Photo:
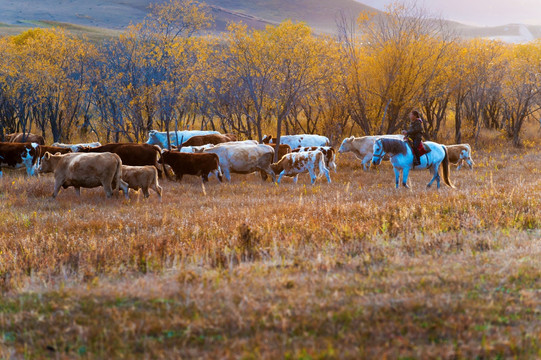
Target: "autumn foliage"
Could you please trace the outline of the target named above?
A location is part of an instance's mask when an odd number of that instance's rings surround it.
[[[355,134],[396,133],[404,124],[405,115],[412,109],[420,109],[425,119],[426,133],[431,139],[441,137],[444,124],[456,130],[445,142],[460,142],[467,138],[477,140],[481,128],[495,129],[508,136],[518,147],[524,122],[538,116],[541,82],[539,76],[541,46],[538,42],[521,45],[511,45],[489,40],[462,40],[447,29],[444,22],[429,18],[421,10],[400,5],[391,6],[384,16],[361,14],[353,25],[344,18],[337,22],[338,37],[316,35],[306,24],[287,22],[261,30],[250,30],[244,24],[231,23],[226,33],[218,36],[208,32],[213,22],[208,7],[193,0],[176,0],[160,5],[155,5],[145,22],[131,26],[121,37],[97,43],[75,37],[62,29],[33,29],[16,36],[0,38],[0,105],[1,133],[20,131],[40,132],[56,141],[80,137],[111,141],[143,141],[150,129],[205,128],[237,133],[243,137],[261,139],[263,132],[284,133],[322,133],[336,142],[344,135]]]

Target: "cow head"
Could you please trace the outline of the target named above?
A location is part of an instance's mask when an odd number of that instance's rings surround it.
[[[263,139],[262,137],[262,142],[265,144],[269,144],[271,142],[272,138],[272,136],[270,135],[264,135]]]
[[[28,176],[34,176],[35,174],[35,170],[34,165],[36,162],[38,158],[38,152],[39,144],[35,143],[31,143],[30,145],[25,147],[25,149],[21,155],[21,158],[22,162],[26,168]]]
[[[47,173],[54,172],[55,169],[59,159],[60,155],[50,155],[52,154],[48,152],[47,151],[41,159],[38,169],[39,174],[40,173]]]
[[[471,171],[473,168],[473,160],[472,160],[468,149],[463,149],[460,154],[460,159],[464,160],[468,165]]]
[[[272,171],[276,174],[280,174],[284,169],[282,163],[281,165],[281,161],[280,161],[277,163],[270,164],[270,167]]]
[[[342,143],[339,149],[339,153],[342,153],[350,151],[351,147],[351,144],[354,139],[354,136],[349,137],[351,138],[345,138]]]
[[[160,142],[157,136],[157,133],[159,133],[155,130],[151,130],[149,133],[149,138],[147,142],[147,144],[154,145],[161,145],[161,140]]]

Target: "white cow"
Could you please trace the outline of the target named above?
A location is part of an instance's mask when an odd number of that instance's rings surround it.
[[[307,134],[301,134],[299,135],[285,135],[280,137],[280,143],[289,145],[291,148],[293,150],[300,147],[325,146],[329,146],[330,142],[328,138],[324,136],[319,135]],[[276,138],[272,138],[269,134],[263,137],[263,143],[276,144]]]
[[[214,131],[183,130],[185,131],[170,131],[169,133],[171,146],[175,146],[180,145],[189,139],[194,136],[214,134],[220,134],[218,131]],[[149,133],[149,138],[146,144],[157,145],[163,148],[167,148],[167,132],[162,132],[155,130],[151,130]]]
[[[375,142],[378,138],[404,139],[404,135],[379,135],[375,136],[370,136],[356,137],[352,136],[348,138],[344,139],[339,149],[339,153],[353,152],[356,157],[362,161],[363,169],[367,171],[371,162],[373,154],[373,146]]]
[[[103,145],[99,142],[84,143],[74,144],[66,144],[56,142],[52,144],[52,146],[71,149],[72,152],[79,152],[81,148],[88,147],[93,148],[98,147]]]
[[[294,182],[297,183],[298,174],[307,172],[310,174],[312,186],[316,180],[316,174],[315,170],[316,166],[319,167],[319,177],[323,174],[326,176],[328,183],[331,183],[329,172],[325,165],[325,156],[319,149],[314,151],[298,152],[287,153],[277,163],[271,164],[271,168],[275,174],[280,174],[276,182],[280,184],[281,178],[285,175],[294,177]]]
[[[263,171],[275,179],[275,175],[270,167],[274,154],[274,150],[269,146],[261,144],[252,144],[243,143],[239,144],[220,144],[206,150],[203,152],[217,154],[219,158],[219,163],[224,176],[229,181],[231,181],[230,173],[248,174],[257,171]]]
[[[184,146],[178,149],[179,152],[186,153],[201,153],[206,149],[211,148],[215,145],[211,144],[205,144],[207,145],[197,146]],[[165,151],[165,149],[161,151]]]
[[[179,147],[179,152],[188,153],[200,153],[204,152],[204,150],[217,146],[213,144],[205,144],[207,145],[197,146],[184,146],[180,148]],[[242,141],[236,141],[221,143],[217,145],[221,145],[227,146],[228,145],[251,144],[254,145],[260,144],[257,141],[253,140],[244,140]]]

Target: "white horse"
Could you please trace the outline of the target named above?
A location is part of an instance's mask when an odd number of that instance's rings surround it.
[[[411,148],[406,142],[401,140],[381,138],[375,141],[373,148],[373,155],[372,162],[375,166],[380,164],[383,156],[386,154],[390,156],[395,176],[396,189],[399,187],[400,174],[402,173],[402,185],[408,189],[407,181],[410,170],[429,169],[433,177],[427,185],[429,188],[436,179],[437,187],[440,188],[440,183],[439,168],[441,163],[443,170],[443,179],[446,185],[455,188],[449,178],[450,171],[448,154],[445,146],[434,142],[423,142],[432,150],[428,153],[421,156],[421,164],[417,166],[413,167],[413,154]]]

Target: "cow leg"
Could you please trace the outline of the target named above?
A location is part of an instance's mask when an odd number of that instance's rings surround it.
[[[53,192],[52,197],[55,198],[56,198],[59,192],[62,185],[63,184],[59,181],[55,181],[54,189]]]
[[[162,187],[156,183],[152,185],[152,189],[157,193],[161,201],[162,197]]]
[[[368,155],[366,155],[362,161],[363,169],[364,171],[368,171],[370,162],[372,158],[372,155],[370,154]],[[368,163],[368,167],[367,165]]]
[[[150,196],[148,186],[147,188],[146,186],[142,188],[142,192],[143,192],[145,198],[148,198]]]
[[[311,179],[311,183],[313,186],[315,182],[317,178],[317,177],[315,173],[313,168],[309,168],[309,174]]]
[[[267,180],[268,176],[266,172],[264,170],[260,170],[260,174],[263,181],[265,182]]]
[[[119,188],[122,190],[126,199],[129,199],[129,184],[122,180],[120,180]]]
[[[214,170],[213,173],[220,182],[223,182],[222,175],[219,170]]]
[[[460,170],[461,166],[462,168],[463,162],[464,161],[461,157],[461,159],[459,159],[457,168],[456,169],[457,171]]]
[[[329,173],[328,169],[325,169],[323,170],[329,184],[330,183],[331,183],[330,173]]]
[[[177,174],[176,176],[176,180],[179,182],[181,182],[182,179],[184,174]]]
[[[209,181],[208,176],[208,174],[203,174],[202,177],[203,182],[207,183]]]
[[[229,169],[227,167],[224,171],[223,169],[223,174],[229,183],[230,181],[231,183],[231,178]]]
[[[281,180],[285,173],[285,170],[283,170],[280,174],[276,182],[279,184],[281,181]]]
[[[78,197],[80,197],[80,187],[75,187],[75,190]]]
[[[111,198],[113,194],[113,190],[111,181],[105,181],[101,183],[103,184],[102,185],[106,194],[106,198]]]

